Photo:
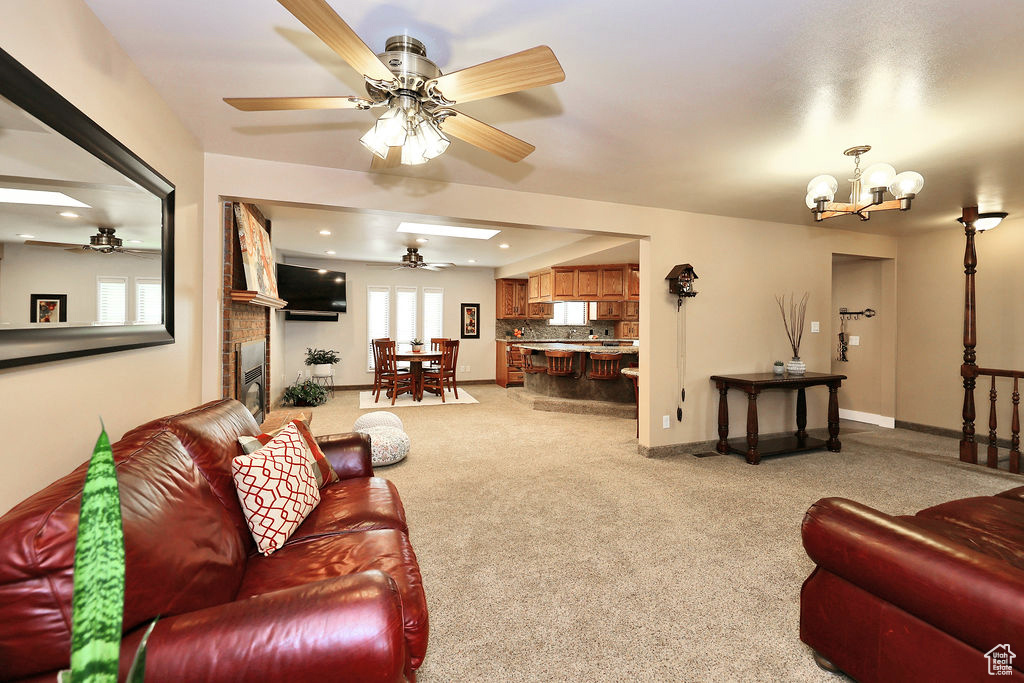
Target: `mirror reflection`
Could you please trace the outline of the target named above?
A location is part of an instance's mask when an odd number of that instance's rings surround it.
[[[107,325],[149,325],[162,323],[161,238],[163,212],[161,200],[9,101],[0,96],[0,330],[37,329]]]

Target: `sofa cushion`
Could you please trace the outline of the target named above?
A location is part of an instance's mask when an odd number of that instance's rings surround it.
[[[1001,497],[1017,501],[1024,504],[1024,486],[1022,486],[997,494],[997,497]]]
[[[405,534],[392,528],[323,536],[289,544],[268,557],[255,556],[250,559],[237,596],[239,600],[285,588],[375,569],[383,571],[394,579],[402,596],[404,626],[412,667],[417,668],[425,655],[428,633],[427,608],[420,574],[415,555]]]
[[[404,509],[396,489],[390,481],[377,477],[343,480],[320,489],[321,501],[294,533],[288,543],[321,535],[378,529],[396,529],[404,532],[408,530]]]
[[[293,429],[286,429],[255,453],[236,456],[231,464],[239,501],[257,546],[263,554],[268,555],[279,549],[320,501],[319,492],[311,465],[305,455],[306,447],[301,436]]]
[[[242,580],[247,547],[238,536],[233,522],[177,438],[166,432],[121,441],[113,445],[121,502],[126,551],[126,594],[123,626],[126,631],[153,618],[184,613],[232,600]],[[15,507],[0,520],[0,604],[4,605],[0,628],[0,659],[3,677],[19,678],[68,666],[70,649],[69,622],[74,554],[82,489],[87,463]]]

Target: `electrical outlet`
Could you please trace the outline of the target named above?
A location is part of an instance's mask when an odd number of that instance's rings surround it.
[[[810,325],[811,325],[810,329],[811,333],[819,333],[820,331],[820,322],[818,321],[812,321]]]
[[[664,429],[666,429],[670,428],[670,417],[669,415],[665,415],[663,416],[662,425]]]
[[[852,335],[849,339],[849,345],[852,346],[859,346],[860,344],[860,337],[856,335]]]

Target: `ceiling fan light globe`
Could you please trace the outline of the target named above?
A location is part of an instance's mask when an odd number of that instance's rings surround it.
[[[378,119],[374,126],[377,136],[386,147],[402,146],[405,142],[408,135],[409,125],[409,116],[405,109],[393,106],[383,113]]]
[[[427,162],[430,159],[426,155],[427,148],[426,143],[421,134],[417,131],[416,135],[410,135],[402,149],[401,163],[404,165],[419,165]]]
[[[423,144],[423,155],[428,159],[434,158],[444,153],[450,144],[449,138],[443,134],[437,125],[433,120],[427,118],[423,118],[416,127],[416,136]]]
[[[924,179],[922,175],[913,171],[905,171],[895,175],[888,187],[891,194],[898,199],[900,199],[910,196],[915,196],[922,190],[924,183]]]
[[[807,188],[808,197],[812,195],[815,198],[826,197],[829,202],[833,200],[838,188],[838,182],[835,177],[828,175],[820,175],[815,177],[808,183]]]
[[[377,132],[377,128],[375,125],[365,133],[360,139],[360,143],[375,155],[382,159],[386,159],[389,149],[388,145],[385,144]]]
[[[814,210],[817,206],[817,198],[813,192],[808,192],[805,198],[805,203],[808,208]]]
[[[893,181],[897,174],[895,169],[892,165],[885,163],[876,163],[866,168],[861,175],[861,185],[869,190],[875,188],[888,188]]]

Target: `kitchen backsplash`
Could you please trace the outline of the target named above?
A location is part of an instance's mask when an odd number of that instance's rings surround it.
[[[497,319],[495,323],[496,338],[500,339],[513,337],[515,328],[521,329],[523,333],[521,339],[529,340],[542,339],[585,339],[592,333],[599,338],[614,338],[614,323],[606,321],[596,321],[593,325],[581,326],[550,325],[544,320],[511,320]]]

